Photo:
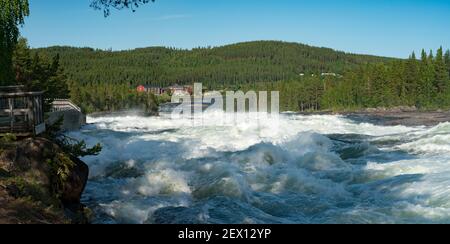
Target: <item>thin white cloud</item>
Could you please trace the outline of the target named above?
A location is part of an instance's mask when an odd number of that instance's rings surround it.
[[[155,18],[155,20],[164,21],[168,20],[183,19],[192,17],[190,15],[180,14],[175,14],[173,15],[166,15]]]

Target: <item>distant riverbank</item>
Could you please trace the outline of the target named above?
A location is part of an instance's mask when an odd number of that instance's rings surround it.
[[[366,121],[376,125],[393,126],[397,125],[412,126],[435,126],[441,123],[450,122],[450,111],[415,111],[407,112],[399,111],[401,112],[385,111],[379,111],[375,112],[358,112],[342,113],[352,119],[358,121]]]
[[[148,116],[148,114],[141,110],[120,110],[118,111],[112,111],[96,112],[88,114],[88,116],[93,117],[111,117],[130,116],[140,116],[144,117]]]
[[[409,126],[435,126],[441,123],[450,122],[450,110],[443,110],[427,111],[419,110],[415,107],[410,107],[404,106],[406,107],[382,108],[370,108],[362,110],[356,111],[352,111],[338,112],[337,114],[344,115],[356,121],[362,121],[367,122],[378,125],[387,126],[394,126],[398,125]]]
[[[401,106],[403,107],[385,108],[372,108],[337,111],[326,111],[304,112],[300,112],[301,115],[342,115],[359,122],[365,122],[382,126],[394,126],[398,125],[409,126],[435,126],[441,123],[450,122],[450,110],[420,110],[415,107]]]

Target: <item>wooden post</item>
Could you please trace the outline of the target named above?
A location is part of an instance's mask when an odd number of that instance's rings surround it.
[[[38,95],[37,97],[39,105],[38,110],[39,118],[37,122],[37,125],[43,123],[44,121],[44,113],[43,109],[44,111],[43,99],[42,95]]]
[[[29,127],[33,129],[34,131],[35,121],[36,117],[35,119],[34,109],[33,98],[31,97],[27,97],[28,106],[29,110],[28,115],[28,123]]]
[[[9,108],[10,124],[10,129],[12,134],[14,131],[14,113],[13,108],[14,110],[14,103],[13,105],[14,98],[8,98]]]

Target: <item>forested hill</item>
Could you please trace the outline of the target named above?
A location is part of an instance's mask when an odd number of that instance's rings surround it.
[[[140,84],[148,84],[164,86],[175,83],[184,84],[191,84],[195,82],[201,82],[210,87],[236,86],[261,82],[270,82],[291,79],[303,74],[335,73],[340,74],[346,70],[354,68],[362,64],[369,63],[385,62],[391,60],[388,58],[344,53],[327,48],[313,47],[301,44],[272,41],[257,41],[212,48],[199,48],[191,50],[187,50],[159,47],[154,47],[123,51],[114,51],[96,50],[89,48],[57,47],[38,49],[39,53],[46,54],[51,57],[59,53],[61,64],[71,80],[79,84],[125,84],[133,86]]]

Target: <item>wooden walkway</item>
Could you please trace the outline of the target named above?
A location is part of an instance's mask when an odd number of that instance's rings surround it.
[[[57,99],[52,102],[52,107],[48,115],[46,122],[48,125],[52,125],[58,121],[62,117],[64,118],[63,123],[60,128],[63,131],[68,131],[77,130],[81,128],[82,126],[86,124],[86,115],[81,111],[83,110],[71,101],[67,99]]]
[[[75,110],[81,113],[82,111],[80,107],[79,107],[70,100],[68,99],[55,99],[52,104],[51,112],[58,112],[62,111]]]

